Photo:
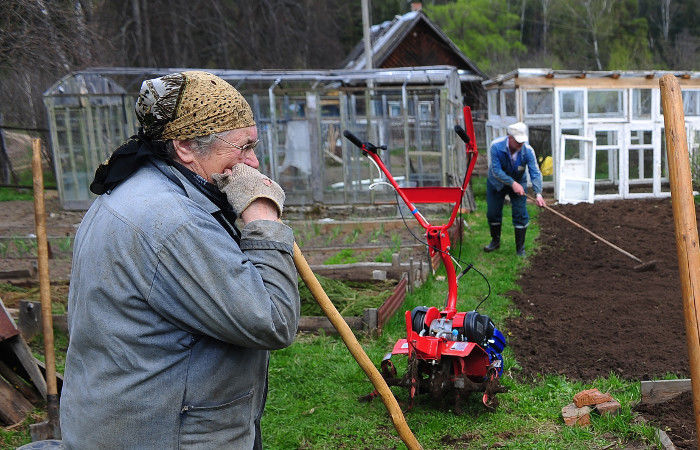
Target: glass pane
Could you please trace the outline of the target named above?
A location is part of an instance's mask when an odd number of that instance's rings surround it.
[[[649,119],[651,116],[651,89],[633,89],[632,93],[633,101],[633,110],[632,114],[634,119]]]
[[[552,91],[528,91],[526,94],[526,115],[548,115],[552,114]]]
[[[613,145],[617,145],[617,131],[611,130],[606,130],[604,131],[596,131],[596,146]]]
[[[639,179],[640,177],[639,168],[640,170],[639,155],[639,150],[635,149],[629,149],[629,176],[630,180],[635,179]]]
[[[560,91],[560,115],[562,118],[581,117],[583,110],[583,91]]]
[[[505,106],[505,116],[516,116],[515,109],[515,90],[505,90],[503,91]]]
[[[643,174],[644,178],[650,179],[653,178],[653,149],[643,149],[644,167]]]
[[[498,112],[499,107],[498,104],[498,90],[492,90],[488,92],[488,112],[490,116],[495,116],[499,115]]]
[[[687,116],[696,116],[700,115],[700,91],[683,91],[682,95],[684,110],[684,114]]]
[[[623,92],[620,90],[588,90],[588,114],[592,117],[620,117],[624,115],[623,108]]]
[[[630,139],[632,145],[652,145],[652,130],[634,130],[630,132]]]
[[[528,135],[529,143],[534,149],[542,175],[544,181],[553,181],[552,153],[551,132],[551,126],[545,125],[533,125],[528,127]]]
[[[665,129],[661,128],[661,192],[670,192],[669,172],[668,167],[668,160],[666,146]],[[691,169],[692,171],[692,164]]]

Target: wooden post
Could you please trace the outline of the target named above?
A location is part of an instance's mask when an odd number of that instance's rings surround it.
[[[58,402],[54,346],[54,340],[50,292],[50,283],[48,261],[48,245],[46,229],[46,217],[44,199],[43,174],[41,162],[41,139],[33,139],[32,144],[33,151],[32,164],[34,196],[35,219],[41,305],[46,370],[48,423],[54,431],[54,438],[60,438],[60,428],[58,428]]]
[[[687,343],[689,357],[696,428],[700,436],[700,333],[699,329],[700,321],[700,252],[696,216],[686,135],[681,90],[678,82],[673,75],[667,74],[660,79],[660,87],[666,134],[666,144],[668,155],[669,173],[675,229],[676,242],[684,310]]]

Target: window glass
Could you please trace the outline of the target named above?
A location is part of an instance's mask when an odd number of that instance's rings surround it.
[[[499,116],[498,109],[499,111],[498,100],[498,90],[492,90],[488,92],[488,112],[490,116]]]
[[[388,112],[390,117],[397,117],[401,116],[401,105],[399,101],[389,101],[387,102],[388,106]]]
[[[526,91],[526,115],[552,115],[552,110],[553,98],[551,90],[544,90],[540,91]]]
[[[583,112],[583,91],[560,91],[560,118],[570,118],[581,117]]]
[[[682,91],[682,96],[684,111],[685,116],[696,116],[700,115],[700,91]]]
[[[432,115],[431,113],[432,111],[432,106],[431,102],[427,101],[420,101],[419,104],[419,118],[422,120],[426,120],[431,119]]]
[[[584,141],[574,140],[565,140],[564,158],[567,160],[574,159],[583,159],[583,149]],[[562,135],[581,135],[581,129],[562,129],[561,132]]]
[[[630,135],[631,145],[648,145],[652,144],[652,130],[631,130]]]
[[[506,116],[511,116],[511,117],[516,115],[515,108],[515,90],[504,90],[502,91],[504,99],[505,108],[504,112]]]
[[[651,89],[632,89],[633,109],[632,113],[633,119],[651,119]]]
[[[624,117],[623,98],[623,92],[620,90],[588,90],[588,115],[591,117]]]

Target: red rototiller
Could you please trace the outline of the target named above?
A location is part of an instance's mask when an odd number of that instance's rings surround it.
[[[506,391],[498,382],[503,370],[502,352],[507,343],[505,337],[495,326],[489,317],[475,311],[457,312],[457,295],[459,279],[474,266],[470,264],[457,275],[451,254],[448,232],[458,213],[478,156],[470,107],[464,107],[463,112],[466,131],[460,126],[455,126],[455,131],[464,142],[467,156],[467,167],[461,187],[400,187],[379,156],[377,150],[387,148],[362,141],[346,130],[343,135],[364,152],[384,175],[419,223],[426,231],[426,241],[431,258],[438,253],[445,267],[448,284],[448,293],[445,308],[420,306],[405,312],[406,338],[397,341],[392,351],[385,356],[381,364],[381,373],[389,386],[401,386],[409,389],[411,408],[414,398],[419,394],[430,393],[432,398],[444,402],[453,399],[455,412],[461,412],[461,406],[471,392],[483,392],[482,401],[488,407],[496,407],[495,393]],[[453,209],[447,224],[432,226],[414,205],[423,203],[453,203]],[[406,375],[399,378],[395,367],[390,359],[392,355],[407,355],[408,359]],[[377,395],[376,391],[361,399],[370,400]]]

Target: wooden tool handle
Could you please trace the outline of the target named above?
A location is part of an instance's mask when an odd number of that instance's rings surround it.
[[[366,354],[349,327],[329,298],[316,278],[298,246],[294,242],[294,262],[299,274],[332,324],[338,332],[351,353],[379,393],[392,419],[394,425],[399,435],[408,448],[412,450],[422,448],[408,426],[401,410],[392,392],[379,372]]]
[[[664,116],[666,143],[668,154],[669,173],[678,260],[684,309],[685,324],[691,376],[696,427],[700,436],[700,264],[700,251],[692,183],[681,91],[678,81],[673,75],[667,74],[660,79],[661,98]]]
[[[41,163],[41,139],[32,139],[32,146],[33,151],[32,162],[35,220],[37,246],[38,268],[42,317],[42,322],[45,356],[47,391],[48,396],[57,395],[57,389],[54,346],[54,339],[50,290],[50,283],[48,261],[48,246],[46,228],[46,218],[44,198],[43,173]]]
[[[566,216],[545,204],[544,208],[572,224],[577,227],[588,233],[594,237],[599,240],[632,259],[642,264],[642,260],[621,248],[612,243],[590,230],[583,226]],[[528,198],[532,199],[529,195]]]

